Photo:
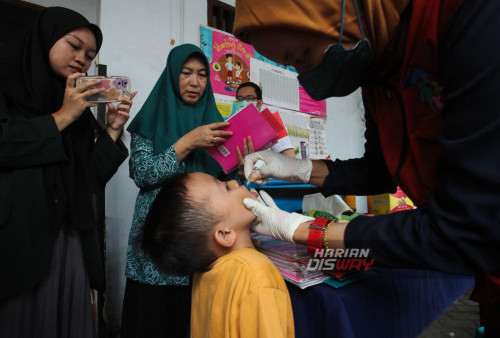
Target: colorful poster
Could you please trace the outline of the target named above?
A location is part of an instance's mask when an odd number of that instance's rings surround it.
[[[210,62],[211,72],[211,82],[214,93],[219,94],[233,96],[236,90],[241,83],[250,81],[250,59],[254,57],[254,47],[240,41],[228,33],[219,31],[209,27],[201,26],[201,47]]]
[[[305,113],[322,117],[326,117],[326,100],[317,101],[311,98],[307,93],[303,87],[299,83],[298,94],[299,108],[289,108]],[[262,61],[273,66],[285,69],[292,72],[297,73],[297,72],[293,67],[289,66],[285,66],[277,63],[263,56],[256,51],[254,51],[254,59],[257,60]]]
[[[273,112],[277,111],[279,114],[287,131],[294,148],[297,158],[325,159],[329,157],[326,141],[326,119],[322,117],[318,117],[289,110],[286,109],[267,106]]]
[[[259,85],[262,90],[264,107],[269,108],[271,112],[278,112],[294,146],[297,157],[304,158],[328,158],[325,124],[326,119],[326,101],[314,101],[306,92],[297,79],[297,71],[292,67],[278,64],[257,53],[252,46],[240,41],[231,34],[205,26],[200,27],[201,48],[210,62],[211,82],[217,107],[224,119],[229,119],[234,113],[235,92],[241,83],[251,81]]]
[[[231,117],[231,116],[234,112],[233,111],[233,105],[235,98],[231,96],[224,95],[218,94],[214,94],[215,102],[216,100],[216,105],[219,111],[225,120],[226,120]]]
[[[279,64],[268,59],[254,50],[253,46],[240,41],[231,34],[206,26],[200,26],[200,32],[201,48],[209,60],[211,69],[211,83],[215,94],[228,95],[234,97],[236,90],[241,83],[251,81],[261,86],[265,103],[321,117],[326,117],[326,101],[314,101],[306,92],[296,79],[297,73],[293,67]],[[251,72],[251,59],[254,64],[259,65],[259,69]]]
[[[310,123],[309,144],[309,152],[308,157],[314,159],[325,159],[329,154],[327,147],[326,140],[326,135],[325,131],[326,123],[326,119],[318,117],[311,117]]]

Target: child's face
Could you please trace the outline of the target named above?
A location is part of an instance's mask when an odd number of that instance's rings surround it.
[[[236,181],[222,182],[207,174],[197,172],[190,174],[186,184],[188,195],[195,200],[208,205],[209,210],[213,211],[217,215],[221,217],[223,222],[235,228],[237,227],[245,229],[249,229],[251,224],[255,219],[255,215],[244,206],[243,199],[248,197],[255,199],[255,196],[243,185],[240,186]]]

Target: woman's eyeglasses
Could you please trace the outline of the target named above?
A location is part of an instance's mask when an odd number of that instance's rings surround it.
[[[239,102],[244,101],[258,101],[259,99],[257,97],[249,95],[250,96],[236,96],[236,100]]]

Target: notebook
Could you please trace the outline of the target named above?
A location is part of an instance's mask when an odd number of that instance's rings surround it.
[[[266,149],[276,143],[277,133],[273,127],[267,120],[272,118],[271,123],[276,124],[275,118],[270,114],[261,114],[253,104],[250,104],[227,120],[231,124],[225,130],[233,131],[233,135],[227,139],[224,143],[211,147],[206,147],[205,150],[219,163],[226,174],[234,170],[238,165],[238,158],[236,150],[236,145],[243,151],[243,139],[251,136],[255,151]]]

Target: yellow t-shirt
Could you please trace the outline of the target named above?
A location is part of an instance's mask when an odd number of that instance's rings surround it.
[[[278,270],[266,256],[254,249],[245,248],[234,251],[221,257],[212,264],[211,270],[205,273],[195,274],[193,281],[191,327],[191,337],[196,338],[200,337],[227,338],[245,337],[264,338],[294,337],[294,327],[292,307],[289,294],[284,281]]]

